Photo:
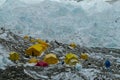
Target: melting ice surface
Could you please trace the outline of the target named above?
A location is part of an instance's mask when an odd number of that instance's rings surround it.
[[[81,44],[79,45],[90,46],[109,47],[111,47],[120,48],[120,32],[119,34],[120,28],[119,26],[120,22],[120,9],[119,1],[113,4],[108,4],[110,3],[105,2],[105,0],[84,0],[78,3],[74,1],[62,0],[14,0],[4,0],[0,8],[0,25],[6,27],[15,31],[18,33],[21,33],[21,35],[30,35],[34,37],[39,37],[43,39],[54,40],[58,40],[65,43],[74,42]]]

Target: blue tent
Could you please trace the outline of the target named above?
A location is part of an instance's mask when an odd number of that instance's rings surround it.
[[[112,65],[111,64],[109,60],[106,60],[105,63],[105,67],[108,68]]]

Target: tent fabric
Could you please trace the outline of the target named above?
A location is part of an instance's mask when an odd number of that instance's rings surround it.
[[[70,43],[69,46],[73,48],[76,48],[78,46],[74,43]]]
[[[76,55],[72,53],[68,53],[68,55],[67,53],[64,60],[66,64],[72,64],[71,61],[74,63],[74,61],[77,62],[78,60],[78,59],[77,55]]]
[[[88,54],[84,53],[83,52],[80,56],[81,59],[86,60],[88,59]]]
[[[108,68],[112,65],[111,64],[109,60],[106,60],[105,63],[105,67]]]
[[[46,55],[45,54],[44,61],[47,62],[49,64],[57,64],[58,63],[58,59],[56,55],[51,53]]]
[[[43,61],[39,61],[35,66],[47,67],[48,67],[48,63],[47,63]]]
[[[29,38],[28,34],[27,36],[26,34],[24,37],[25,40],[28,40]]]
[[[38,63],[36,62],[40,61],[35,58],[32,58],[27,62],[32,63]]]
[[[16,52],[11,52],[9,55],[10,60],[15,61],[19,60],[20,58],[19,54]]]
[[[41,44],[37,44],[33,45],[26,50],[25,52],[27,55],[36,56],[40,56],[44,50],[45,50]]]
[[[30,42],[35,43],[37,41],[34,39],[30,39]]]

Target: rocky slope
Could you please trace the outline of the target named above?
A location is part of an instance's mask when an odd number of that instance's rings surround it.
[[[31,45],[35,43],[32,43],[23,39],[24,38],[17,35],[8,30],[2,30],[2,34],[1,32],[2,37],[0,37],[0,44],[2,44],[5,48],[6,50],[11,51],[15,51],[19,53],[21,58],[16,64],[15,66],[11,66],[7,65],[5,70],[0,70],[1,74],[0,76],[0,80],[24,80],[22,79],[29,80],[50,80],[94,80],[92,79],[97,80],[99,79],[104,80],[120,80],[120,49],[108,48],[92,47],[88,47],[77,45],[77,47],[73,49],[69,47],[69,45],[68,44],[64,44],[56,41],[50,41],[52,42],[47,41],[50,45],[50,47],[43,53],[45,54],[40,57],[36,57],[39,59],[43,59],[44,55],[48,53],[54,53],[59,57],[60,63],[55,65],[52,65],[46,68],[38,67],[34,66],[30,66],[26,65],[28,60],[31,57],[26,56],[24,53],[25,49],[26,49]],[[79,60],[82,65],[83,69],[80,71],[75,71],[77,70],[73,67],[71,67],[64,65],[61,64],[61,61],[63,61],[65,54],[71,52],[79,56],[80,56],[81,53],[84,52],[89,54],[89,59],[86,61],[84,61],[80,59]],[[104,66],[104,62],[108,57],[111,62],[111,64],[110,71],[105,68]],[[6,37],[5,35],[6,33]]]

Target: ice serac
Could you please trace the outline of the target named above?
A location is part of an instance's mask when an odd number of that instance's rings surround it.
[[[8,5],[13,2],[12,1],[8,1],[6,4],[5,8],[0,11],[3,13],[1,17],[2,17],[3,20],[1,21],[4,22],[0,24],[4,25],[3,24],[10,27],[8,28],[19,30],[24,32],[24,34],[28,33],[29,31],[36,32],[35,34],[41,34],[43,38],[53,39],[55,38],[57,39],[58,37],[56,36],[61,36],[62,38],[64,34],[69,35],[69,32],[74,33],[75,29],[75,28],[72,27],[75,25],[77,26],[78,24],[73,24],[76,23],[76,17],[78,16],[73,17],[75,14],[79,16],[80,14],[81,18],[80,16],[81,19],[85,19],[85,16],[82,17],[82,15],[86,14],[84,12],[81,8],[77,7],[74,7],[70,4],[67,5],[62,3],[47,1],[41,2],[40,5],[34,5],[30,6],[28,5],[24,6],[20,3],[19,5],[20,6],[14,4],[18,2],[17,0],[13,5],[12,3],[9,9]],[[76,10],[79,9],[79,11]],[[74,25],[71,25],[71,22],[72,24]],[[21,7],[20,5],[21,4]],[[70,7],[67,7],[68,6]]]
[[[64,43],[75,42],[85,46],[89,46],[112,47],[119,47],[120,42],[119,30],[120,30],[119,26],[120,22],[120,16],[119,1],[113,4],[106,3],[105,1],[101,0],[89,0],[91,1],[85,0],[78,3],[74,1],[75,2],[66,1],[68,2],[57,0],[58,1],[50,0],[46,0],[39,2],[41,3],[33,4],[27,4],[19,0],[6,0],[6,2],[2,6],[0,9],[0,25],[3,26],[4,26],[12,30],[22,34],[22,35],[26,34],[30,35],[34,37],[39,37],[43,39],[54,40],[56,39],[57,40],[64,42]]]

